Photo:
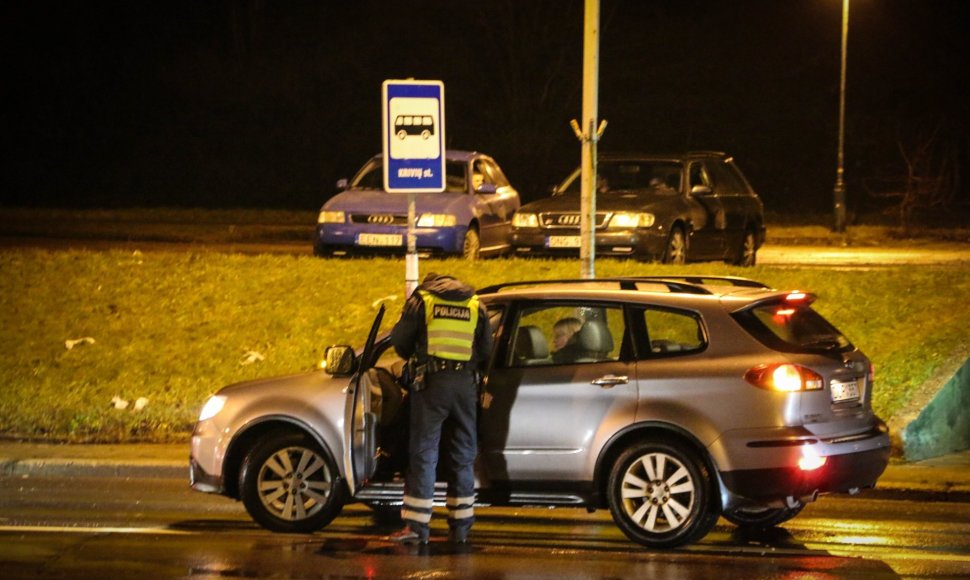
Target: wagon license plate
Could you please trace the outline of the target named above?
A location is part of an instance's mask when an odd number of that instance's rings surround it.
[[[848,382],[836,381],[831,381],[830,385],[831,397],[833,402],[840,402],[858,399],[859,397],[859,389],[857,380],[847,381]]]
[[[362,233],[358,235],[357,244],[361,246],[378,246],[382,247],[395,246],[403,246],[403,236],[399,234],[376,234]]]
[[[549,236],[547,239],[547,247],[552,248],[580,248],[580,236]]]

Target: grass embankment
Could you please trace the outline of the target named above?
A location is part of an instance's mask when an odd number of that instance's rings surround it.
[[[184,441],[205,398],[225,383],[314,368],[326,345],[340,343],[361,344],[378,300],[389,303],[388,328],[398,316],[403,299],[403,265],[401,260],[328,260],[302,256],[248,256],[211,253],[50,252],[25,250],[0,252],[0,434],[77,441]],[[816,307],[871,356],[877,367],[875,408],[887,420],[904,404],[912,391],[937,369],[957,346],[970,340],[965,321],[965,297],[970,295],[970,275],[935,269],[893,269],[870,271],[838,271],[756,268],[743,270],[718,264],[678,267],[603,260],[597,262],[598,276],[688,273],[744,275],[780,288],[810,289],[821,295]],[[423,262],[420,270],[452,273],[478,286],[504,281],[577,276],[575,261],[497,260],[474,263],[431,260]],[[93,337],[94,341],[66,348],[65,341]],[[115,396],[130,402],[122,411],[111,404]],[[133,403],[144,396],[148,405],[135,412]]]
[[[107,210],[79,210],[24,208],[0,208],[0,235],[31,237],[139,241],[205,243],[262,243],[306,241],[309,246],[316,223],[317,213],[316,209],[304,210],[146,208]],[[844,234],[834,234],[827,225],[831,220],[830,216],[810,216],[773,213],[767,215],[767,243],[775,245],[804,244],[846,246],[895,246],[943,242],[970,242],[970,228],[933,228],[923,227],[904,233],[897,227],[883,223],[852,224]]]

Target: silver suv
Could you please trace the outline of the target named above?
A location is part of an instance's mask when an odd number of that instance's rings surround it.
[[[823,493],[853,493],[874,485],[889,461],[887,426],[872,412],[873,369],[867,357],[810,306],[816,297],[804,292],[777,291],[743,278],[683,276],[520,282],[489,287],[478,291],[488,310],[496,341],[480,414],[480,453],[477,467],[479,504],[569,506],[608,510],[629,539],[652,548],[668,548],[693,542],[707,534],[721,515],[739,526],[765,527],[781,524]],[[265,528],[281,532],[311,532],[328,524],[348,501],[362,501],[381,513],[401,503],[407,444],[407,365],[395,356],[387,338],[376,336],[384,311],[382,306],[362,349],[340,346],[327,348],[327,370],[226,386],[206,403],[192,437],[191,487],[242,500],[252,517]]]

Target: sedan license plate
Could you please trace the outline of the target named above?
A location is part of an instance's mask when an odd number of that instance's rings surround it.
[[[859,399],[859,391],[858,382],[855,380],[845,382],[832,380],[830,384],[831,397],[833,402],[841,402]]]
[[[580,248],[580,236],[549,236],[547,239],[547,247],[552,248]]]
[[[362,233],[358,235],[357,244],[361,246],[379,246],[383,247],[396,246],[403,246],[403,236],[399,234],[376,234]]]

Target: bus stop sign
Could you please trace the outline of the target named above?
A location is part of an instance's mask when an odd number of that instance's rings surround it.
[[[389,192],[440,192],[445,190],[445,159],[444,86],[442,81],[384,80],[382,87],[382,115],[384,174],[384,189]]]

